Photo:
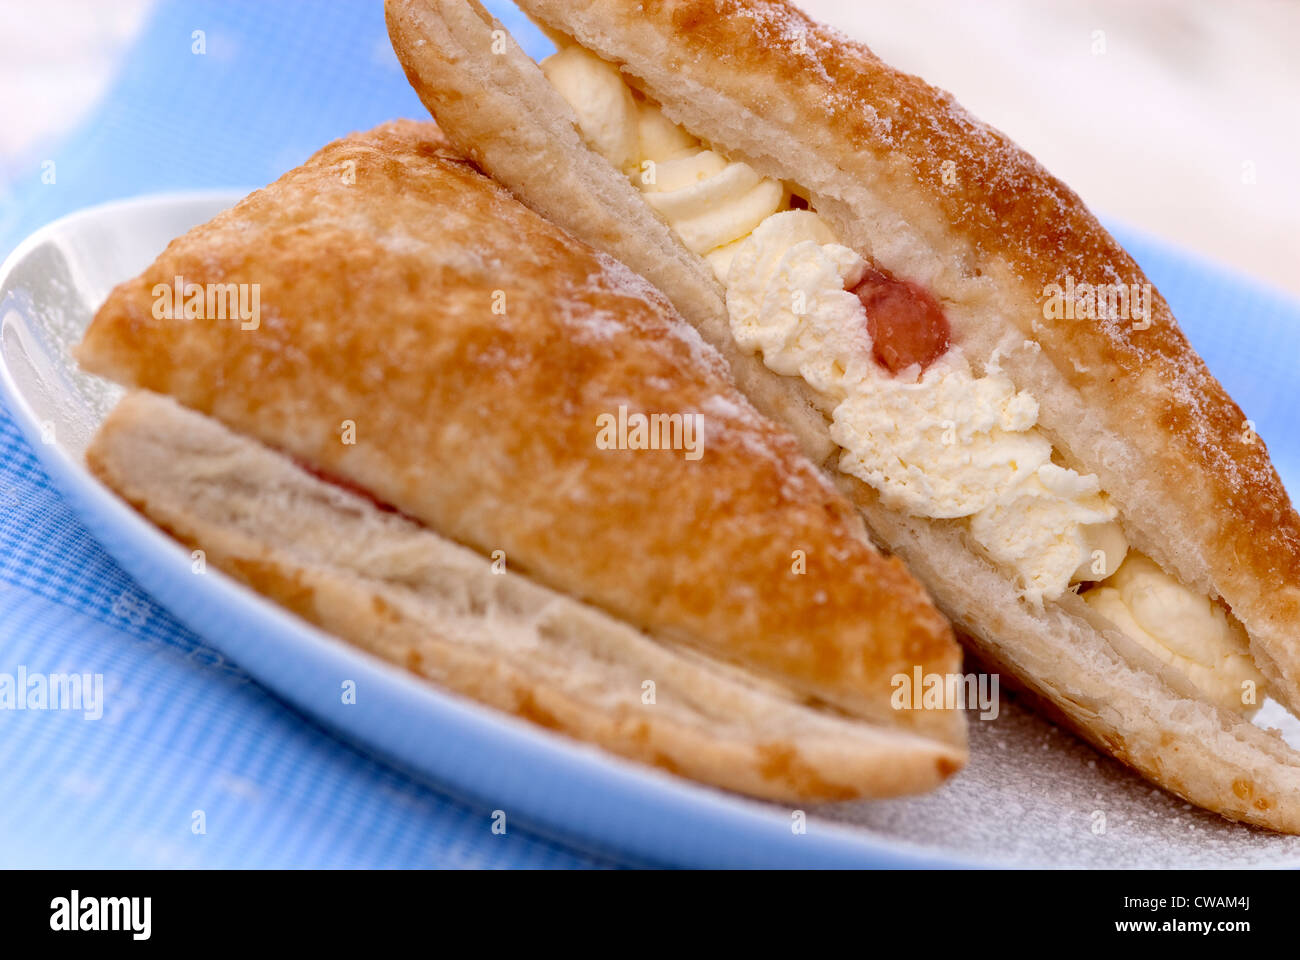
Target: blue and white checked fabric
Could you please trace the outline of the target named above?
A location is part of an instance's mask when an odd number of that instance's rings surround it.
[[[343,744],[272,697],[145,595],[101,549],[52,488],[6,412],[0,409],[0,675],[90,672],[104,677],[106,711],[98,720],[74,710],[0,709],[0,866],[407,867],[567,867],[616,865],[536,838],[511,823],[505,835],[492,834],[490,813],[445,797]],[[94,203],[158,190],[265,184],[335,137],[399,116],[426,117],[389,48],[379,0],[321,4],[236,0],[232,2],[164,2],[157,8],[104,103],[79,131],[53,152],[55,183],[43,183],[39,166],[14,185],[0,208],[0,250],[7,251],[33,229],[65,213]],[[513,23],[519,34],[545,51],[545,42],[526,23]],[[202,30],[206,53],[194,54],[195,32]]]
[[[0,676],[74,673],[103,675],[103,715],[95,719],[78,710],[0,709],[0,866],[417,867],[575,867],[601,864],[515,830],[493,835],[489,813],[454,802],[340,743],[276,700],[141,592],[86,532],[49,484],[6,413],[0,415]]]

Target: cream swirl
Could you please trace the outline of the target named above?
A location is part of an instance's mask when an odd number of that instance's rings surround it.
[[[1250,657],[1247,633],[1219,604],[1189,590],[1143,554],[1133,552],[1110,580],[1083,594],[1090,605],[1160,660],[1178,669],[1205,696],[1219,706],[1252,714],[1263,699],[1266,681]]]
[[[691,250],[704,256],[726,287],[732,334],[740,348],[759,354],[767,367],[782,375],[797,376],[834,402],[830,435],[841,448],[840,468],[874,487],[886,502],[919,517],[960,520],[987,556],[1017,579],[1022,595],[1034,602],[1059,597],[1073,582],[1104,581],[1083,594],[1091,606],[1161,659],[1183,671],[1214,703],[1240,710],[1247,681],[1262,689],[1264,680],[1250,659],[1245,630],[1213,600],[1189,590],[1141,554],[1132,554],[1098,479],[1055,464],[1051,442],[1037,430],[1038,403],[1001,373],[995,356],[978,377],[957,347],[950,347],[929,365],[886,374],[874,361],[863,302],[852,292],[868,268],[812,211],[789,211],[789,193],[782,185],[708,148],[628,88],[615,66],[574,45],[542,63],[546,75],[577,115],[579,131],[587,143],[630,178]]]
[[[667,119],[656,105],[636,100],[615,67],[578,46],[569,46],[541,63],[547,78],[578,115],[578,127],[587,143],[624,173],[641,189],[648,204],[662,215],[689,250],[705,257],[721,280],[725,280],[730,247],[787,204],[788,194],[781,182],[761,176],[746,163],[729,160],[708,148]]]
[[[766,219],[737,249],[729,271],[727,301],[733,334],[740,347],[760,354],[766,366],[782,375],[799,376],[834,402],[830,436],[841,447],[840,468],[877,489],[887,503],[914,515],[940,519],[968,518],[970,534],[989,557],[1015,573],[1024,596],[1033,600],[1057,598],[1072,582],[1103,579],[1121,563],[1127,545],[1095,475],[1085,476],[1052,462],[1053,445],[1037,428],[1038,404],[992,365],[979,377],[955,346],[922,372],[890,376],[874,362],[862,302],[850,291],[868,267],[859,255],[838,243],[821,219],[809,211],[788,211]]]

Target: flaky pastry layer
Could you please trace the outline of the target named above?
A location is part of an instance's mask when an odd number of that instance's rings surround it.
[[[787,3],[698,0],[579,2],[522,0],[519,5],[561,41],[573,40],[620,66],[626,79],[690,132],[761,173],[800,185],[843,242],[938,296],[968,357],[988,357],[1001,348],[1001,369],[1039,401],[1039,423],[1071,465],[1096,473],[1117,507],[1130,541],[1193,589],[1225,600],[1249,632],[1253,656],[1284,703],[1300,705],[1300,523],[1258,437],[1185,339],[1157,291],[1149,327],[1110,320],[1048,320],[1043,305],[1050,283],[1146,284],[1147,278],[1072,192],[1001,134],[967,115],[949,95],[885,65],[865,47],[813,22]],[[1020,603],[1013,588],[946,526],[886,511],[869,488],[843,480],[876,538],[903,556],[983,653],[1024,679],[1090,738],[1172,790],[1229,816],[1290,830],[1300,828],[1293,796],[1294,752],[1248,723],[1193,701],[1185,683],[1070,598],[1037,612]],[[518,46],[491,47],[498,24],[473,0],[388,0],[389,33],[414,87],[453,139],[531,205],[661,285],[685,316],[732,362],[737,382],[761,409],[783,419],[810,452],[825,448],[825,423],[801,416],[809,399],[802,383],[757,369],[734,348],[717,286],[620,173],[581,143],[572,111]]]
[[[335,484],[321,480],[259,443],[157,394],[129,393],[110,414],[86,453],[94,474],[158,526],[205,555],[205,560],[323,629],[452,691],[627,757],[706,783],[770,800],[804,802],[887,795],[938,784],[954,759],[948,746],[807,705],[784,688],[685,649],[657,642],[629,625],[518,574],[496,573],[491,560]]]
[[[874,551],[854,510],[780,428],[758,415],[727,377],[725,364],[643,279],[534,214],[452,151],[431,124],[396,122],[328,145],[307,163],[176,241],[139,277],[117,287],[97,314],[77,355],[85,368],[128,385],[163,393],[399,509],[440,534],[502,559],[510,568],[658,636],[772,677],[800,694],[881,724],[934,737],[962,755],[965,728],[957,710],[893,710],[891,678],[919,666],[939,674],[959,671],[960,654],[947,625],[900,562]],[[201,283],[259,283],[262,318],[257,329],[241,329],[240,320],[159,318],[153,288],[178,276]],[[600,421],[622,409],[630,413],[699,416],[703,427],[702,456],[690,460],[682,449],[604,449],[597,441]]]

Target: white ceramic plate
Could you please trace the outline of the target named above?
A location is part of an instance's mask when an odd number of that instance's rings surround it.
[[[69,352],[112,285],[139,272],[176,236],[234,203],[243,193],[200,193],[148,197],[89,209],[51,224],[25,241],[0,268],[0,380],[9,409],[54,481],[107,550],[160,602],[275,693],[353,741],[452,791],[513,812],[518,819],[554,836],[657,863],[718,866],[1080,865],[1085,866],[1234,865],[1300,863],[1300,841],[1233,825],[1181,803],[1028,713],[1005,696],[997,721],[972,720],[972,759],[968,769],[940,790],[920,798],[824,806],[809,810],[806,834],[793,832],[791,810],[737,798],[629,764],[430,687],[411,675],[322,633],[221,574],[194,578],[188,553],[114,497],[82,467],[83,450],[119,391],[76,370]],[[366,693],[354,706],[336,708],[340,678],[353,678]]]

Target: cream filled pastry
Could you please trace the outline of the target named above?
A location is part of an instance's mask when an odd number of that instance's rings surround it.
[[[1035,429],[1038,407],[1033,397],[1000,374],[995,357],[977,377],[959,346],[953,345],[923,369],[915,362],[894,374],[875,360],[863,302],[853,291],[869,268],[860,256],[836,242],[823,222],[810,211],[790,211],[770,217],[739,246],[731,263],[727,284],[727,305],[735,340],[744,349],[758,352],[767,366],[782,375],[799,376],[832,401],[830,437],[841,447],[840,468],[876,488],[887,503],[920,517],[969,519],[971,535],[989,557],[1014,572],[1026,599],[1057,599],[1072,582],[1103,579],[1121,563],[1127,544],[1096,478],[1052,463],[1052,444]]]
[[[786,424],[853,499],[875,539],[908,564],[982,657],[1016,676],[1086,738],[1172,791],[1230,817],[1300,833],[1300,756],[1248,718],[1265,693],[1295,712],[1300,693],[1300,522],[1259,438],[1184,338],[1160,293],[1074,194],[1001,134],[966,114],[949,95],[885,65],[865,47],[821,26],[781,0],[517,1],[556,41],[559,52],[539,66],[515,44],[493,50],[502,27],[473,0],[387,0],[389,31],[409,79],[445,131],[526,203],[652,280],[728,362],[735,380],[758,407]],[[1145,314],[1066,320],[1045,301],[1063,286],[1149,288]]]
[[[129,387],[86,451],[89,469],[122,498],[213,565],[323,629],[440,686],[617,755],[722,788],[795,804],[928,790],[959,769],[966,757],[964,712],[958,708],[895,710],[893,678],[922,662],[925,672],[949,676],[963,659],[950,627],[903,565],[873,548],[852,505],[782,429],[756,412],[728,377],[726,364],[644,279],[535,214],[450,147],[434,124],[399,121],[334,142],[269,186],[173,241],[153,264],[109,293],[76,352],[83,367]],[[205,283],[260,282],[277,323],[241,331],[239,321],[179,322],[152,311],[154,283],[181,274]],[[692,461],[673,449],[611,451],[595,442],[595,423],[619,409],[695,412],[708,423],[704,455]],[[805,575],[793,576],[784,539],[793,531],[808,555]],[[725,503],[731,533],[700,536],[699,518],[715,515]],[[337,425],[349,410],[360,419],[356,443],[340,444]],[[505,314],[485,308],[503,286],[510,299]],[[356,182],[337,176],[350,163]]]
[[[832,401],[831,438],[841,447],[840,468],[876,488],[887,502],[920,517],[969,519],[970,534],[989,558],[1009,569],[1027,600],[1057,599],[1074,582],[1103,580],[1122,563],[1128,545],[1096,477],[1054,463],[1051,443],[1036,430],[1037,400],[999,373],[995,356],[978,377],[958,346],[950,345],[924,368],[912,361],[896,372],[876,359],[864,298],[853,292],[869,273],[867,261],[837,241],[829,226],[811,210],[788,210],[788,194],[777,181],[761,178],[747,164],[729,161],[666,119],[657,105],[636,100],[614,66],[572,45],[542,62],[543,71],[574,109],[586,142],[634,180],[691,251],[703,254],[726,289],[726,302],[735,342],[780,375],[799,376]]]

